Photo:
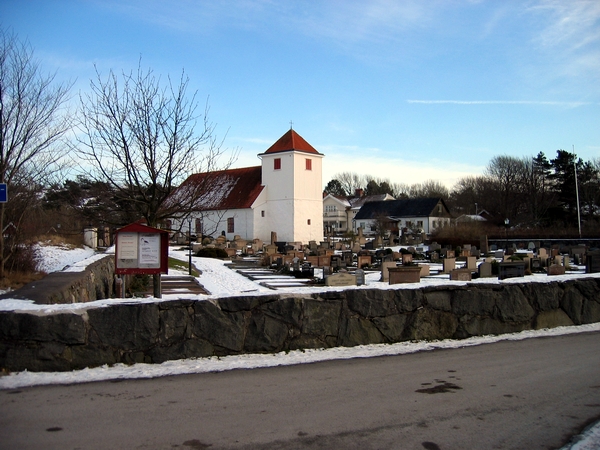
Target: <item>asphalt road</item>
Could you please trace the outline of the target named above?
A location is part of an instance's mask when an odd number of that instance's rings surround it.
[[[544,449],[558,448],[589,423],[600,418],[600,332],[490,344],[460,349],[442,350],[399,356],[327,362],[294,366],[114,382],[103,382],[66,386],[49,386],[0,391],[0,449],[221,449],[226,448],[259,449]]]

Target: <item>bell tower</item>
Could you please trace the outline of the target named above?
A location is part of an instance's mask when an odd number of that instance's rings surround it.
[[[267,223],[277,234],[279,241],[307,243],[312,240],[319,241],[323,240],[322,160],[324,156],[315,149],[296,132],[292,128],[263,153],[258,155],[262,162],[262,183],[266,189],[266,213],[269,219]]]

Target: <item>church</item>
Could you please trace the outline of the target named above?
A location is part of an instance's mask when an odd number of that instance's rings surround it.
[[[179,195],[187,191],[192,191],[192,187],[205,186],[194,205],[191,217],[192,233],[216,237],[223,234],[230,241],[236,236],[249,240],[257,238],[270,243],[272,231],[277,234],[277,240],[283,242],[299,242],[306,244],[310,241],[322,241],[323,235],[322,161],[324,157],[294,130],[290,129],[263,153],[259,154],[261,165],[252,167],[240,168],[191,175],[179,188]],[[184,224],[182,231],[188,229]]]

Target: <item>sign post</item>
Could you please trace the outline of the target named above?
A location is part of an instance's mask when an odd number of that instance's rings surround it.
[[[158,229],[135,223],[124,227],[116,231],[115,260],[115,273],[119,275],[142,274],[155,275],[168,274],[168,231]]]
[[[7,184],[5,183],[0,183],[0,203],[6,203],[8,200]]]

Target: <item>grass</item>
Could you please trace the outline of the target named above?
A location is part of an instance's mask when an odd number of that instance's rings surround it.
[[[187,262],[177,259],[169,257],[168,267],[171,269],[181,271],[188,273],[189,271],[189,266],[188,262]],[[192,266],[192,276],[196,277],[200,276],[200,273]]]
[[[46,274],[38,272],[6,272],[4,278],[0,279],[0,289],[5,290],[9,288],[12,290],[15,290],[23,286],[28,283],[42,279]]]

